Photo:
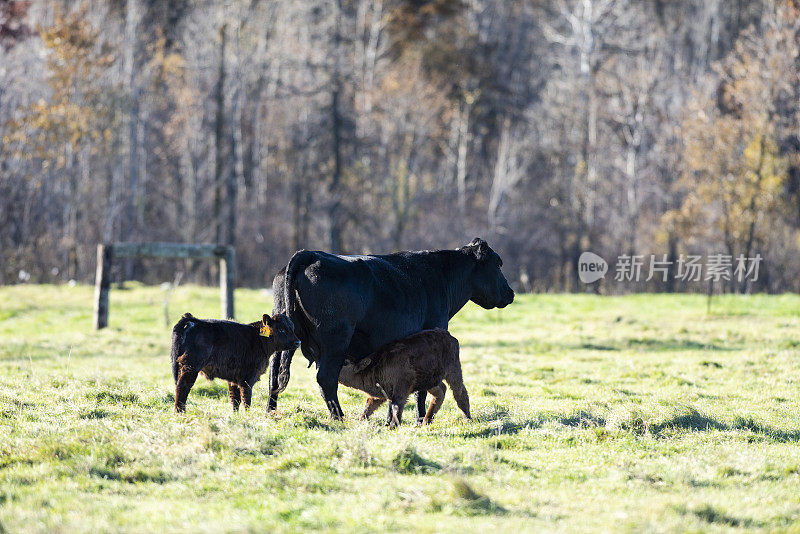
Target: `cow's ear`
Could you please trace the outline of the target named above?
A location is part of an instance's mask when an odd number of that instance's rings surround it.
[[[262,317],[262,325],[266,325],[270,324],[271,319],[269,315],[267,314],[263,314]]]
[[[476,238],[472,240],[468,246],[478,261],[483,260],[488,254],[489,247],[486,241],[480,238]]]

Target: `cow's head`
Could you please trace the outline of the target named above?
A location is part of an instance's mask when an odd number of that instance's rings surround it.
[[[272,339],[274,344],[274,350],[280,351],[296,349],[300,345],[300,341],[294,331],[294,326],[289,317],[284,314],[276,314],[272,317],[266,314],[263,314],[260,330],[260,335]]]
[[[463,253],[470,255],[477,262],[469,280],[471,288],[471,300],[485,309],[498,308],[503,308],[513,302],[514,294],[501,270],[503,262],[497,253],[489,247],[485,240],[476,237],[472,242],[460,249]]]

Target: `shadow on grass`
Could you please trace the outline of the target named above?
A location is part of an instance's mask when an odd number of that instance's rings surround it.
[[[89,420],[96,419],[103,419],[111,415],[108,411],[101,408],[94,408],[96,409],[82,411],[79,415],[80,418]]]
[[[606,419],[602,416],[582,410],[571,414],[543,414],[539,416],[515,421],[506,417],[493,419],[483,416],[473,420],[484,424],[489,423],[488,427],[478,430],[468,431],[460,435],[466,438],[482,438],[495,437],[503,435],[515,435],[526,429],[532,430],[540,428],[549,423],[555,423],[565,426],[576,428],[592,428],[605,427]]]
[[[800,430],[788,430],[776,429],[768,425],[765,425],[756,421],[751,418],[747,418],[737,417],[732,425],[727,428],[730,430],[736,430],[749,431],[757,434],[766,436],[775,441],[787,443],[793,443],[800,442]]]
[[[721,352],[739,350],[734,346],[727,346],[714,343],[697,341],[692,339],[668,338],[631,337],[617,340],[610,340],[604,343],[598,342],[588,342],[570,343],[548,342],[532,339],[527,339],[514,342],[504,341],[493,341],[467,342],[462,345],[474,349],[518,349],[523,346],[527,352],[544,353],[574,351],[581,351],[616,352],[626,350],[655,351],[653,352],[699,350]]]
[[[662,339],[652,338],[624,338],[615,343],[609,344],[582,343],[578,344],[565,344],[564,348],[570,350],[618,351],[629,349],[634,349],[659,352],[664,351],[679,351],[694,350],[717,351],[732,351],[737,349],[731,346],[724,346],[712,343],[695,341],[691,339],[686,339],[666,338]]]
[[[441,466],[437,462],[424,458],[416,451],[414,447],[409,445],[404,449],[398,452],[391,460],[391,464],[394,471],[402,474],[427,473],[440,470]]]
[[[542,414],[536,417],[513,421],[507,414],[492,418],[485,415],[474,419],[484,427],[459,434],[466,438],[484,438],[506,435],[514,435],[526,429],[538,429],[550,423],[554,423],[577,429],[596,429],[627,432],[641,435],[648,434],[658,437],[665,437],[672,433],[682,431],[700,432],[707,431],[737,431],[753,433],[746,439],[751,440],[768,440],[786,443],[800,443],[800,430],[791,430],[779,429],[759,422],[749,417],[737,417],[729,424],[714,417],[700,412],[691,406],[684,405],[669,408],[661,413],[644,411],[639,407],[622,406],[605,415],[582,410],[569,414]]]
[[[190,392],[190,396],[194,395],[207,398],[228,399],[228,387],[216,382],[211,382],[209,383],[195,385]]]
[[[456,479],[451,482],[451,502],[455,507],[454,512],[467,515],[484,515],[488,514],[497,515],[505,515],[508,511],[487,496],[482,494],[475,490],[463,479]]]
[[[117,468],[104,465],[96,465],[89,468],[89,475],[106,480],[119,481],[131,484],[140,483],[148,483],[163,484],[171,480],[172,477],[160,469],[154,469],[138,468],[121,470]]]
[[[780,442],[787,442],[791,443],[800,441],[800,430],[788,430],[778,429],[758,422],[751,418],[736,417],[731,425],[716,418],[700,412],[690,405],[671,407],[666,414],[647,414],[637,407],[623,407],[612,412],[605,423],[610,430],[621,430],[639,434],[651,434],[657,436],[665,435],[675,431],[739,431],[750,432],[762,438]]]
[[[320,414],[305,411],[298,407],[294,413],[290,415],[290,419],[295,427],[309,429],[325,430],[326,431],[339,432],[343,431],[344,427],[341,423],[337,422],[331,420],[329,414]]]
[[[547,421],[554,421],[563,425],[579,428],[602,427],[607,423],[605,417],[586,411],[580,410],[580,411],[567,415],[558,415],[554,417],[542,419],[542,424]]]
[[[620,348],[615,346],[609,345],[604,345],[592,343],[583,343],[579,344],[571,344],[565,345],[565,348],[572,349],[586,350],[601,351],[617,351],[621,350]]]
[[[18,417],[22,412],[35,409],[36,405],[32,403],[24,401],[21,401],[15,398],[8,400],[4,398],[0,397],[0,403],[5,405],[0,412],[0,417],[11,419]]]
[[[86,393],[86,398],[95,400],[99,403],[116,404],[128,405],[138,402],[139,397],[136,393],[128,391],[120,391],[107,388],[104,388],[99,391],[91,392],[92,391]]]
[[[737,350],[737,347],[720,345],[715,343],[701,342],[689,339],[664,339],[642,338],[631,338],[627,340],[628,347],[641,347],[652,348],[653,350],[666,351],[700,350],[709,351],[732,351]]]
[[[484,438],[503,435],[514,435],[526,428],[537,428],[541,425],[538,420],[531,420],[523,422],[516,422],[508,420],[501,420],[491,422],[490,426],[479,430],[473,430],[458,434],[466,438]]]
[[[714,343],[697,341],[692,339],[668,338],[631,337],[617,340],[610,340],[605,343],[592,342],[568,343],[550,342],[534,339],[525,339],[513,342],[501,340],[495,341],[476,341],[466,342],[461,345],[472,349],[507,349],[518,350],[523,347],[526,352],[545,353],[575,351],[587,351],[616,352],[626,350],[632,350],[662,352],[697,350],[721,352],[739,350],[734,346],[727,346]]]
[[[738,527],[755,528],[763,525],[749,518],[740,518],[729,514],[716,507],[707,504],[702,506],[689,508],[684,505],[674,507],[675,511],[682,515],[689,516],[693,516],[706,523],[716,525],[728,527]]]
[[[525,428],[536,428],[540,426],[540,420],[535,418],[518,421],[511,420],[511,414],[508,408],[500,404],[492,404],[486,412],[474,415],[472,422],[489,426],[479,429],[470,430],[459,434],[467,438],[482,438],[503,435],[513,435],[518,433]]]

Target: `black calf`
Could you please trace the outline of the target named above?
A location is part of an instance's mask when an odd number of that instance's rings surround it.
[[[218,320],[199,320],[187,312],[173,328],[171,357],[173,376],[176,384],[175,401],[175,410],[181,412],[185,410],[186,398],[200,372],[210,380],[220,378],[229,382],[229,396],[234,410],[238,410],[240,403],[249,408],[253,386],[268,368],[270,355],[277,351],[295,349],[300,343],[294,332],[294,326],[289,318],[282,314],[271,317],[265,314],[261,321],[247,324]]]

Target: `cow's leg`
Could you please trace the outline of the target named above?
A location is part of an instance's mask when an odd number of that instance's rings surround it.
[[[433,399],[428,409],[422,422],[423,426],[431,423],[435,415],[442,406],[447,389],[443,382],[427,391],[432,395]]]
[[[283,392],[288,384],[290,376],[290,368],[295,349],[286,351],[280,351],[272,355],[270,361],[270,367],[269,386],[270,390],[267,411],[274,411],[277,407],[277,399],[279,394]]]
[[[345,322],[339,322],[328,325],[325,331],[319,333],[318,343],[322,348],[319,357],[318,364],[317,381],[332,419],[341,420],[344,414],[337,397],[339,375],[346,359],[348,348],[354,332],[353,326]]]
[[[245,382],[240,385],[241,398],[241,402],[244,406],[245,410],[249,409],[251,403],[252,391],[252,387],[249,383]]]
[[[386,398],[374,397],[369,396],[367,399],[364,410],[360,418],[361,420],[365,420],[369,418],[376,409],[386,402]]]
[[[241,397],[240,389],[238,385],[231,382],[228,383],[229,393],[229,398],[231,402],[234,411],[238,411],[240,404],[240,395]]]
[[[426,398],[427,392],[424,390],[420,390],[415,393],[416,401],[416,409],[417,423],[420,424],[422,423],[425,417],[426,413]]]
[[[338,377],[345,360],[344,354],[336,356],[323,354],[319,366],[317,374],[317,379],[322,395],[329,410],[332,419],[340,421],[343,417],[343,412],[338,400]]]
[[[275,353],[270,357],[269,378],[269,393],[267,411],[273,411],[277,409],[278,387],[278,379],[280,359],[283,352],[280,351]]]

